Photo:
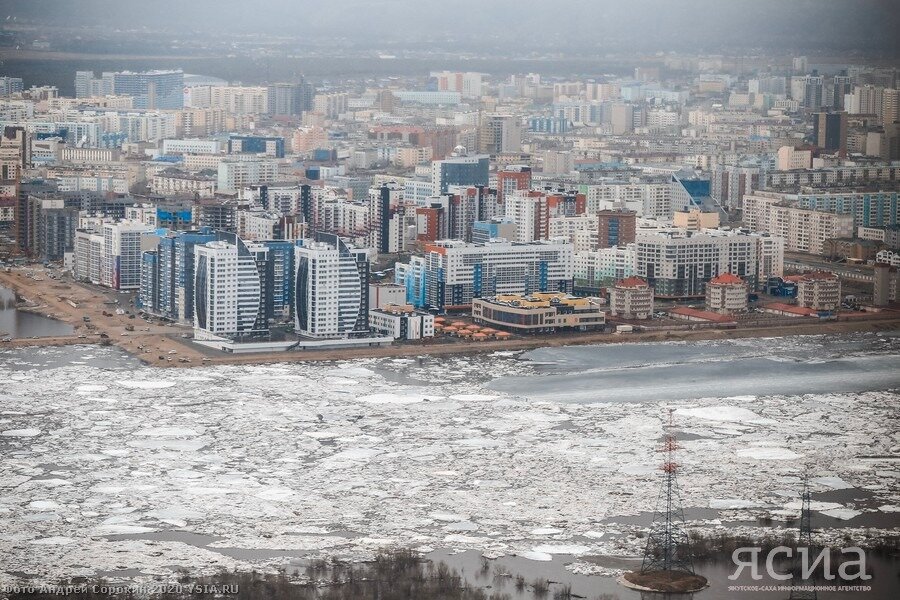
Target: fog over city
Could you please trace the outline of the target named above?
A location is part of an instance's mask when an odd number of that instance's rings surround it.
[[[578,51],[586,46],[613,49],[641,48],[665,51],[704,48],[799,48],[897,53],[900,11],[895,0],[565,0],[550,2],[540,0],[348,0],[337,2],[302,0],[270,0],[252,3],[234,0],[113,0],[3,0],[0,13],[38,24],[184,32],[294,35],[300,38],[322,39],[334,35],[351,43],[373,44],[452,39],[461,41],[461,50],[476,50],[496,44],[529,50],[534,48]]]

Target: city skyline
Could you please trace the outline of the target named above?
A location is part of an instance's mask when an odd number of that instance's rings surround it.
[[[188,598],[458,600],[624,600],[686,594],[701,600],[896,600],[900,536],[900,334],[900,12],[887,0],[646,0],[313,2],[0,0],[0,531],[0,591],[6,600]]]

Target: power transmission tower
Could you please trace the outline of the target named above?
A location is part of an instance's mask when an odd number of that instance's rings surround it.
[[[665,460],[660,468],[664,475],[663,482],[658,495],[657,504],[642,563],[641,572],[662,571],[679,571],[694,574],[694,570],[688,536],[684,526],[685,520],[676,475],[678,468],[676,460],[676,451],[678,447],[674,427],[673,412],[670,408],[667,423],[664,427],[663,447],[659,450],[665,454]]]
[[[797,548],[806,547],[809,556],[813,556],[812,530],[811,525],[811,494],[808,484],[808,476],[805,476],[801,497],[802,503],[798,541]],[[812,572],[809,579],[803,579],[804,566],[797,552],[794,563],[789,600],[817,600],[817,593],[814,587],[815,583]]]

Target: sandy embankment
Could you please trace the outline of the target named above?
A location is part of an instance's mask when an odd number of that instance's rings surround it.
[[[480,342],[460,341],[448,342],[435,340],[384,347],[288,352],[269,352],[238,355],[204,351],[179,336],[188,329],[175,326],[148,325],[145,321],[115,314],[115,305],[104,304],[117,296],[112,292],[77,283],[48,280],[35,281],[20,271],[0,272],[0,284],[13,290],[39,307],[35,310],[73,325],[77,329],[74,336],[14,340],[5,346],[43,346],[85,343],[104,343],[98,333],[106,333],[108,341],[148,364],[159,366],[193,366],[201,364],[254,364],[297,361],[336,360],[376,357],[406,357],[428,355],[445,355],[508,350],[521,350],[572,345],[666,341],[688,341],[893,330],[900,329],[900,313],[894,310],[858,316],[851,319],[825,322],[792,320],[782,324],[759,327],[746,326],[735,329],[706,329],[614,334],[593,332],[589,333],[554,334],[514,338],[509,340]],[[82,319],[88,315],[92,329]],[[126,331],[128,325],[133,325],[136,331]],[[70,306],[69,300],[76,303],[77,307]]]

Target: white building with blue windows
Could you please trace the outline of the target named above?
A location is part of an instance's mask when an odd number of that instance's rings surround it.
[[[413,257],[409,263],[396,263],[395,282],[407,286],[407,302],[419,308],[426,308],[440,312],[465,309],[477,298],[507,294],[525,295],[537,292],[573,292],[574,250],[572,243],[562,240],[538,241],[527,243],[492,241],[482,244],[467,243],[459,240],[440,240],[426,246],[424,257]]]

